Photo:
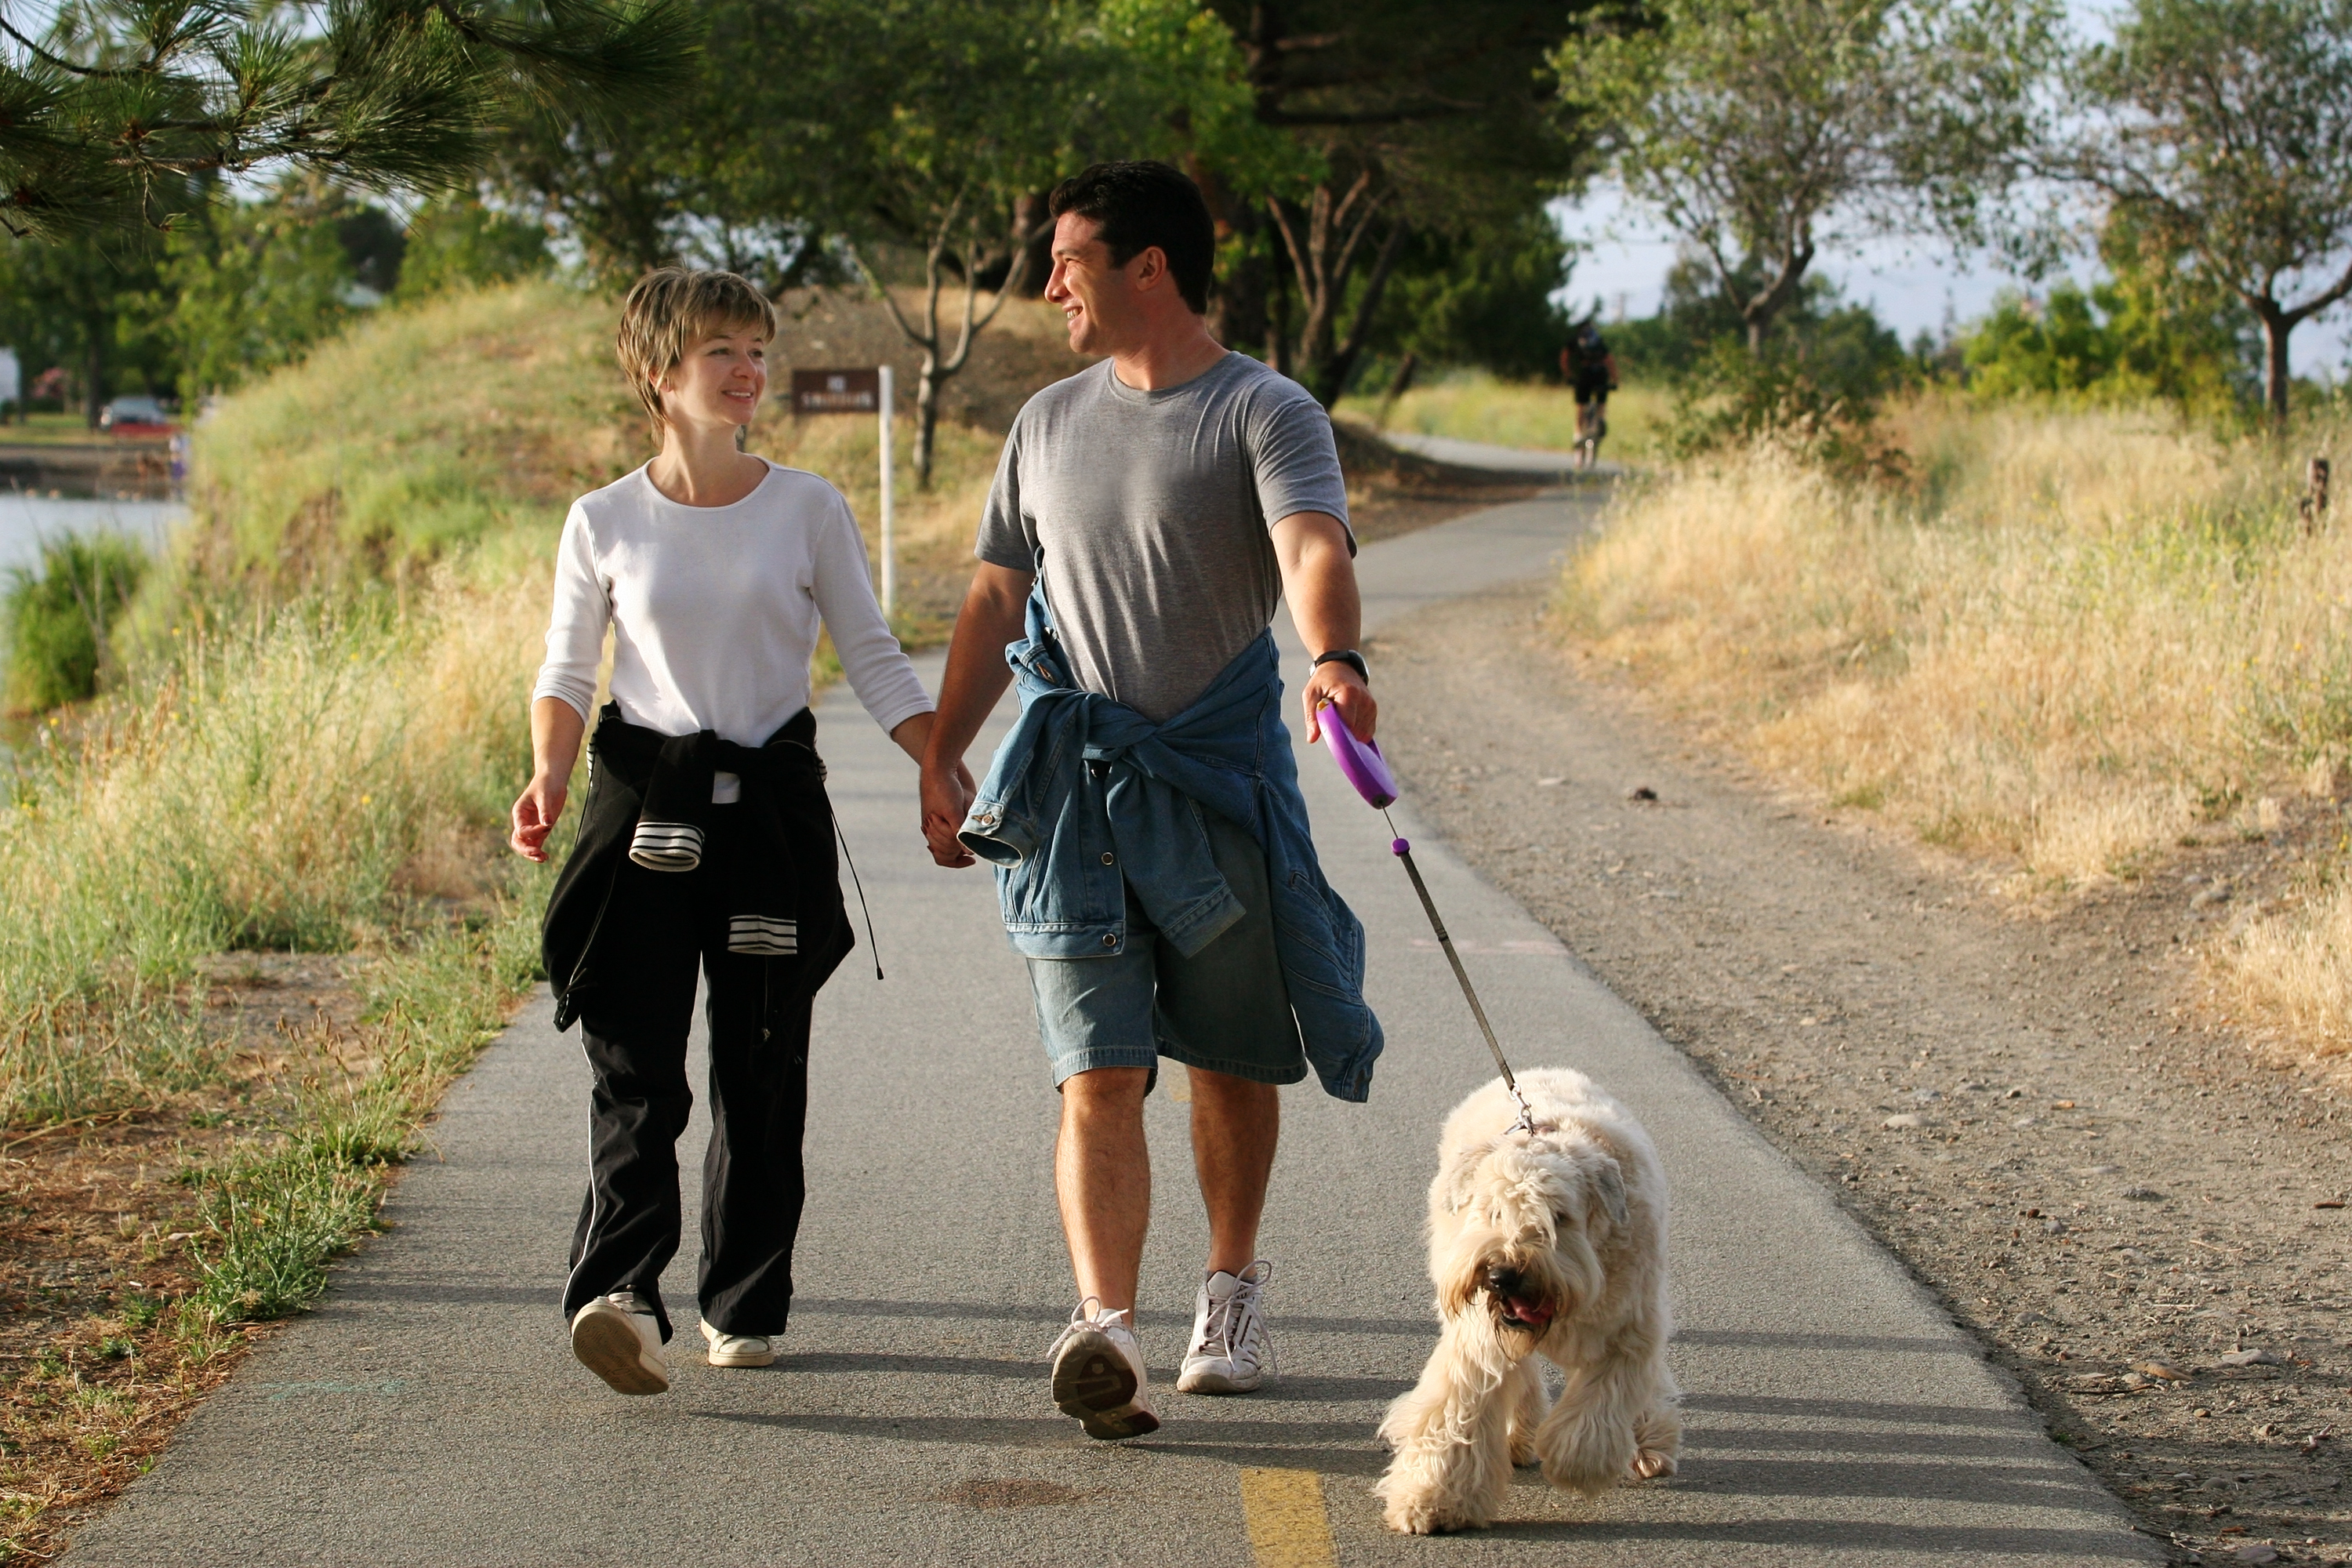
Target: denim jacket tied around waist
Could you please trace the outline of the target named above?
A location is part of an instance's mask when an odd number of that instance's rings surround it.
[[[1244,909],[1216,866],[1200,811],[1213,810],[1253,833],[1266,856],[1277,954],[1307,1055],[1327,1093],[1346,1101],[1364,1102],[1384,1037],[1362,994],[1365,958],[1362,925],[1324,879],[1314,848],[1282,704],[1276,645],[1265,632],[1230,663],[1191,706],[1160,725],[1119,701],[1076,687],[1039,592],[1031,595],[1025,637],[1006,647],[1022,707],[959,834],[965,846],[995,867],[1003,921],[1013,948],[1027,957],[1079,961],[1123,952],[1127,889],[1177,951],[1191,957],[1240,919]]]

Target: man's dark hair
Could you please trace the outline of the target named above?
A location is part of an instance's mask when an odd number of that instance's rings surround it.
[[[1114,266],[1123,266],[1144,249],[1156,246],[1162,250],[1181,296],[1196,314],[1206,314],[1216,244],[1213,221],[1197,184],[1176,168],[1154,160],[1098,163],[1063,181],[1050,195],[1049,212],[1055,220],[1069,212],[1095,221]]]

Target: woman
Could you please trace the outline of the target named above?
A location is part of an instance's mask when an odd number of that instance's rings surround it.
[[[511,847],[541,861],[591,714],[605,629],[614,631],[611,695],[591,743],[591,793],[575,848],[555,886],[542,940],[561,1029],[578,1018],[593,1075],[589,1190],[576,1231],[563,1300],[575,1356],[622,1394],[666,1392],[668,1324],[657,1281],[681,1240],[676,1145],[692,1105],[684,1060],[698,968],[707,978],[713,1131],[706,1161],[698,1300],[712,1366],[770,1365],[791,1300],[791,1257],[804,1194],[801,1159],[812,998],[853,944],[835,871],[833,821],[814,740],[808,670],[822,621],[861,704],[918,763],[932,728],[932,705],[875,602],[862,541],[844,498],[824,479],[743,453],[738,444],[761,402],[775,314],[759,290],[735,274],[670,268],[649,273],[626,297],[617,357],[652,419],[661,451],[642,468],[573,503],[559,547],[553,612],[531,711],[535,773],[512,809]]]

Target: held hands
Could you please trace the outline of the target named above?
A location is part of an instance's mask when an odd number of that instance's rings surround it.
[[[515,852],[534,862],[544,862],[549,858],[543,845],[561,816],[568,795],[565,782],[544,774],[535,775],[511,807],[509,846]]]
[[[976,794],[976,785],[967,767],[959,761],[950,771],[927,762],[921,772],[920,788],[923,835],[936,865],[952,868],[974,865],[975,858],[956,836]]]
[[[1379,708],[1363,679],[1351,666],[1335,660],[1314,667],[1303,692],[1307,738],[1310,743],[1321,739],[1320,711],[1326,707],[1335,708],[1350,732],[1360,741],[1373,740]]]

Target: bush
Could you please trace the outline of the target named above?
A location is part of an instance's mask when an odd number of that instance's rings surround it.
[[[38,568],[10,567],[4,598],[8,646],[5,704],[13,714],[32,714],[92,697],[115,668],[110,634],[136,593],[149,563],[138,543],[114,533],[91,536],[68,536],[43,542]]]
[[[1898,340],[1862,307],[1837,311],[1811,339],[1753,353],[1738,339],[1719,340],[1676,385],[1676,402],[1665,441],[1670,455],[1684,458],[1721,447],[1769,441],[1840,474],[1888,473],[1899,468],[1902,456],[1872,431],[1882,399],[1902,383],[1907,364]]]

